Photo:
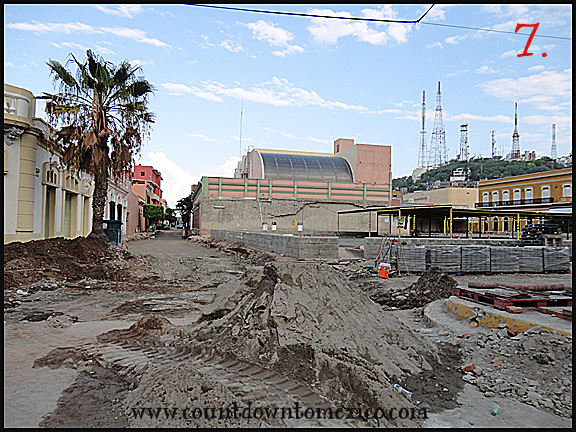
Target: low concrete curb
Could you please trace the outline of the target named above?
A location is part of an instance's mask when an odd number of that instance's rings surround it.
[[[469,329],[481,325],[490,329],[497,328],[499,324],[507,324],[512,329],[519,333],[526,331],[533,327],[539,326],[544,329],[554,331],[572,336],[572,323],[563,319],[532,310],[525,310],[520,314],[514,314],[501,310],[489,306],[452,296],[445,300],[440,300],[444,313],[454,317],[469,325]],[[424,309],[424,316],[428,322],[440,327],[446,327],[443,316],[437,312],[437,302],[433,302]]]

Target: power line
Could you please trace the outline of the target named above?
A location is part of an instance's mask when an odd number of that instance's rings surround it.
[[[239,11],[246,12],[281,15],[294,16],[313,18],[319,18],[363,21],[392,23],[415,24],[424,24],[445,27],[465,29],[470,30],[492,32],[516,35],[517,36],[530,36],[526,33],[518,33],[509,31],[471,27],[447,24],[435,23],[421,21],[432,8],[434,4],[419,18],[416,20],[393,20],[374,18],[352,17],[348,17],[328,15],[321,15],[301,13],[252,9],[210,5],[196,4],[187,4],[190,6],[212,8]],[[565,37],[535,34],[534,37],[548,38],[566,40],[571,40],[573,38]]]
[[[211,8],[230,10],[246,12],[283,15],[296,16],[315,18],[341,19],[348,20],[381,22],[394,23],[404,23],[408,24],[419,23],[422,18],[431,10],[434,4],[417,20],[393,20],[373,18],[351,17],[347,17],[327,15],[321,15],[301,13],[276,11],[252,9],[210,5],[194,4],[188,4],[189,6],[193,6]]]

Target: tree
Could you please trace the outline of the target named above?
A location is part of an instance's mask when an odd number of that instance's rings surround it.
[[[184,225],[190,227],[191,214],[193,205],[192,199],[192,195],[183,198],[178,201],[175,208],[179,211]]]
[[[157,223],[155,222],[163,219],[164,215],[164,208],[160,205],[144,204],[143,209],[143,214],[144,218],[148,221],[148,225],[151,222]]]
[[[43,93],[42,99],[47,99],[46,109],[53,132],[52,149],[62,153],[62,161],[70,168],[86,172],[93,175],[95,186],[92,205],[93,214],[91,235],[103,236],[103,221],[109,175],[117,179],[125,172],[131,170],[133,160],[140,151],[143,137],[149,136],[154,116],[148,109],[148,97],[155,90],[142,75],[141,68],[131,66],[128,61],[124,61],[117,66],[88,50],[86,59],[82,64],[72,53],[65,66],[52,58],[47,62],[54,84],[58,86],[58,94]],[[66,67],[70,64],[76,67],[75,75]]]

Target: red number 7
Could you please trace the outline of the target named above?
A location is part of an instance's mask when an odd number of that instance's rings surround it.
[[[535,34],[539,25],[539,23],[533,24],[522,24],[518,23],[516,27],[515,32],[518,32],[518,30],[524,27],[533,27],[533,29],[529,37],[526,45],[524,50],[521,54],[517,54],[518,57],[527,56],[532,56],[533,54],[534,53],[529,53],[528,50]]]

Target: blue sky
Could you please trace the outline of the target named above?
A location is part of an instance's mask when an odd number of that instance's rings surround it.
[[[335,138],[353,138],[358,143],[391,145],[393,178],[409,175],[417,165],[420,140],[422,91],[426,91],[427,119],[427,142],[430,147],[436,104],[437,82],[441,82],[443,115],[449,159],[459,152],[461,124],[468,123],[468,138],[471,155],[491,156],[491,130],[495,131],[496,147],[505,154],[510,152],[514,122],[514,102],[518,103],[520,149],[550,156],[552,124],[556,124],[556,140],[559,157],[572,151],[572,7],[568,5],[435,5],[418,25],[275,15],[181,5],[30,5],[4,4],[4,61],[5,83],[25,88],[37,95],[54,90],[46,62],[49,58],[65,63],[70,52],[82,60],[88,48],[114,63],[126,60],[141,66],[145,76],[157,89],[149,104],[157,119],[150,138],[143,147],[139,163],[154,165],[163,175],[162,189],[170,207],[190,192],[190,187],[204,175],[231,176],[240,156],[249,146],[291,150],[331,152]],[[431,5],[339,4],[235,4],[231,7],[325,15],[416,21]],[[535,55],[518,57],[524,50],[532,27],[519,30],[523,35],[513,34],[518,23],[539,25],[529,49]],[[461,26],[505,31],[509,33],[479,31],[448,26]],[[36,115],[44,119],[43,104],[39,102]]]

